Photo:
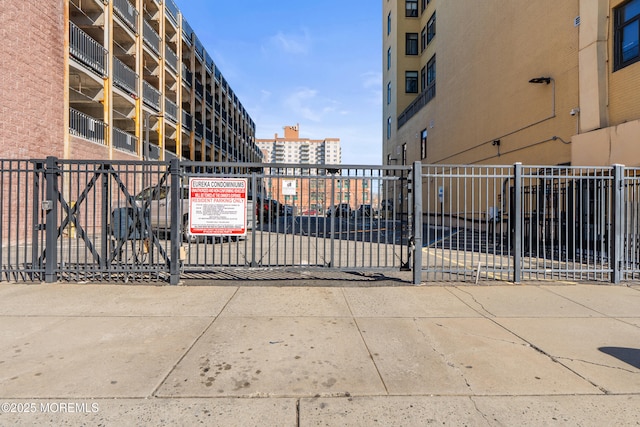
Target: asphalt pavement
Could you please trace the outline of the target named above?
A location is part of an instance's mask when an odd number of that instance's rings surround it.
[[[377,286],[356,286],[335,280],[323,286],[251,282],[238,285],[164,286],[98,284],[1,284],[0,293],[0,425],[307,426],[420,426],[424,425],[511,426],[617,426],[640,425],[640,285],[574,284],[550,282],[531,284],[445,284]]]

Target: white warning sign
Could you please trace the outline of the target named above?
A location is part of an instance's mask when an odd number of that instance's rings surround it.
[[[247,179],[223,178],[198,178],[189,179],[189,225],[190,233],[196,235],[223,236],[245,236],[247,229]]]

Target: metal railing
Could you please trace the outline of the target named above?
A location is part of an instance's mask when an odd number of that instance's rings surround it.
[[[167,98],[165,98],[165,117],[169,118],[172,122],[176,123],[177,122],[178,112],[178,108],[176,104],[174,102]]]
[[[192,122],[193,120],[192,115],[185,110],[182,110],[182,127],[187,130],[190,131],[192,130]]]
[[[161,103],[161,95],[160,91],[147,82],[143,80],[143,102],[150,107],[157,111],[160,111]]]
[[[435,97],[436,93],[436,86],[434,81],[423,91],[419,94],[416,98],[398,117],[398,123],[397,127],[399,129],[416,114]]]
[[[178,18],[179,10],[174,1],[172,0],[165,0],[165,2],[167,15],[172,23],[173,22],[177,27],[178,23]]]
[[[165,46],[165,61],[168,66],[175,72],[177,73],[178,68],[177,70],[178,59],[176,53],[172,51],[170,47],[169,46]]]
[[[410,166],[363,166],[179,161],[166,152],[167,161],[74,161],[64,160],[0,161],[0,230],[4,241],[0,249],[0,281],[119,280],[175,283],[195,273],[202,279],[229,269],[267,269],[272,275],[289,269],[357,271],[413,271],[413,282],[434,281],[592,281],[617,283],[640,278],[640,169],[623,167],[493,166],[423,165],[417,162]],[[190,222],[189,185],[193,178],[221,188],[233,184],[245,189],[247,205],[225,207],[236,213],[226,218],[211,214],[218,231],[204,232]],[[198,222],[215,206],[198,206]],[[149,145],[151,158],[159,158],[160,146]],[[245,150],[226,147],[232,157],[242,156]],[[127,135],[114,129],[114,143]]]
[[[76,136],[101,144],[105,145],[106,124],[102,121],[94,118],[77,110],[70,108],[69,126],[70,134]]]
[[[69,47],[71,56],[73,57],[103,77],[108,76],[108,51],[100,44],[83,31],[72,22],[69,22],[70,27],[70,43]]]
[[[637,277],[640,266],[637,247],[637,231],[640,226],[637,215],[637,179],[633,170],[625,170],[622,166],[606,167],[524,166],[424,166],[417,164],[414,170],[421,170],[414,178],[416,185],[414,192],[423,196],[414,200],[415,236],[416,247],[426,248],[416,252],[414,271],[416,281],[426,278],[430,280],[507,280],[515,282],[526,280],[579,280],[619,282],[624,279]]]
[[[203,97],[204,89],[204,88],[202,84],[199,80],[196,79],[195,82],[195,93],[197,97],[201,98]]]
[[[113,0],[113,6],[114,10],[119,17],[137,34],[138,30],[137,22],[138,12],[134,4],[127,0]]]
[[[189,70],[188,66],[187,65],[183,63],[182,66],[182,79],[185,84],[189,87],[191,87],[192,86],[193,72]]]
[[[127,92],[132,95],[137,96],[138,77],[137,73],[130,68],[115,56],[113,58],[114,84]]]
[[[196,136],[200,138],[203,136],[203,131],[204,127],[202,122],[196,119],[195,121],[195,125],[194,130]]]
[[[153,51],[158,55],[160,55],[160,49],[161,39],[159,35],[149,23],[145,18],[143,25],[144,25],[143,34],[143,39],[146,45]]]
[[[114,127],[113,130],[113,146],[118,149],[132,153],[137,153],[138,138],[124,131]]]
[[[187,44],[191,45],[191,37],[193,32],[192,28],[186,19],[183,14],[182,19],[182,29],[183,39]]]

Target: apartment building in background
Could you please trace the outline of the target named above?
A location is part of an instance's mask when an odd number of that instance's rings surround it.
[[[320,140],[315,140],[307,138],[300,138],[299,133],[299,125],[284,127],[284,136],[280,137],[276,133],[273,139],[257,139],[256,143],[262,152],[264,157],[264,161],[268,163],[300,163],[317,165],[328,164],[337,165],[341,163],[341,147],[339,138],[328,138]]]
[[[340,172],[341,156],[340,138],[311,139],[300,137],[300,127],[298,123],[296,126],[284,126],[284,135],[280,136],[276,133],[272,139],[257,139],[256,143],[262,152],[265,163],[278,164],[278,167],[271,168],[271,176],[266,179],[265,186],[266,197],[276,199],[281,203],[294,206],[297,213],[323,214],[332,206],[342,203],[347,203],[354,209],[361,204],[371,203],[371,182],[368,178],[364,180],[346,176],[336,179],[331,177]],[[317,175],[317,178],[307,179],[297,179],[295,185],[296,195],[285,194],[284,187],[291,185],[292,177],[283,178],[277,177],[277,170],[292,170],[296,175],[309,174]],[[287,168],[287,164],[291,164],[292,168]],[[301,169],[306,164],[308,168]]]
[[[0,103],[3,120],[0,130],[0,158],[40,158],[51,155],[66,159],[166,160],[175,157],[197,161],[261,161],[261,154],[255,143],[255,123],[173,0],[67,0],[48,2],[7,0],[0,3],[0,23],[3,39],[0,49],[0,91],[4,97]]]
[[[409,164],[415,161],[433,164],[511,164],[516,163],[550,165],[609,165],[617,163],[640,167],[640,0],[580,0],[570,1],[488,0],[480,2],[433,0],[382,0],[383,88],[383,164]]]

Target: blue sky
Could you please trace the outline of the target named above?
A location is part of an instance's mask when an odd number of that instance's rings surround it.
[[[177,5],[255,122],[257,138],[272,138],[276,132],[282,137],[284,126],[300,124],[300,137],[314,139],[341,138],[343,164],[381,164],[382,119],[381,66],[381,5],[379,0],[325,0],[319,1],[293,0],[174,0]]]

